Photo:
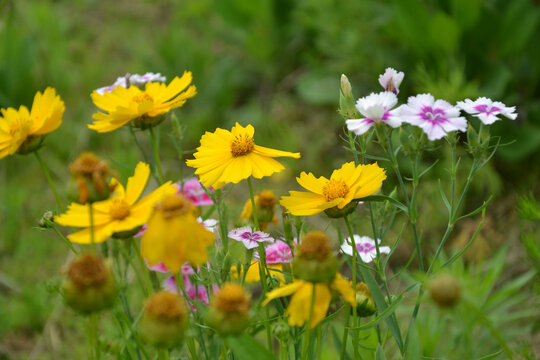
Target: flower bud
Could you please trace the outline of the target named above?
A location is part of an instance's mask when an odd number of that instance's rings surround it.
[[[377,310],[371,293],[369,289],[365,283],[357,283],[356,291],[357,313],[358,317],[367,317],[373,315]]]
[[[32,135],[27,137],[25,141],[21,144],[17,150],[17,153],[23,155],[28,154],[37,150],[41,147],[43,140],[44,137],[41,135]]]
[[[278,339],[286,343],[288,341],[290,328],[288,324],[286,322],[282,321],[278,321],[273,324],[271,328],[272,334]]]
[[[234,335],[239,334],[245,330],[249,324],[249,317],[250,297],[239,284],[231,283],[226,283],[221,288],[213,300],[211,305],[206,314],[206,323],[221,335]]]
[[[268,227],[269,223],[274,223],[272,224],[277,225],[277,219],[275,213],[275,206],[279,201],[271,190],[265,190],[258,193],[254,198],[255,205],[256,207],[258,220],[260,224],[263,231]],[[253,221],[252,217],[253,213],[252,204],[250,199],[248,199],[245,204],[242,213],[240,217],[242,219],[250,219]]]
[[[342,208],[340,210],[338,206],[337,206],[324,210],[324,211],[328,217],[333,218],[341,218],[346,216],[353,212],[356,208],[358,203],[358,201],[353,199],[353,200],[346,205]]]
[[[163,122],[166,118],[166,114],[163,114],[152,117],[148,116],[149,115],[144,115],[133,120],[132,122],[133,126],[141,130],[144,130],[149,129],[158,125]]]
[[[313,283],[324,283],[331,282],[334,278],[338,270],[339,264],[337,258],[332,250],[330,240],[322,231],[312,231],[304,236],[302,242],[298,247],[296,251],[296,256],[293,262],[293,269],[294,277]]]
[[[68,196],[75,202],[83,204],[104,200],[108,198],[112,190],[108,184],[107,177],[112,174],[108,166],[107,162],[98,158],[92,152],[84,152],[69,166],[72,174],[71,180],[68,186]]]
[[[170,348],[179,346],[183,343],[185,329],[186,317],[186,310],[180,298],[176,295],[166,291],[160,291],[151,296],[146,302],[143,315],[138,326],[138,331],[140,336],[143,341],[153,346]]]
[[[54,223],[54,215],[52,211],[46,211],[42,216],[38,222],[38,226],[41,228],[46,229],[52,228],[52,227]]]
[[[448,274],[442,274],[444,275],[439,275],[432,279],[430,283],[428,288],[430,296],[435,303],[441,307],[452,307],[460,300],[461,296],[461,288],[460,286],[454,277]]]
[[[112,306],[117,294],[117,291],[113,277],[108,267],[101,257],[88,253],[81,255],[67,267],[67,279],[63,282],[64,299],[67,304],[76,311],[83,314],[87,314],[107,308]]]
[[[352,88],[350,83],[346,75],[344,74],[342,74],[340,79],[341,89],[342,92],[344,96],[348,98],[352,98]]]

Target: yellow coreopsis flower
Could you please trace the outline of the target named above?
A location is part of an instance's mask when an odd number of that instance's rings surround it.
[[[258,178],[271,175],[284,169],[283,165],[272,158],[277,157],[286,157],[299,158],[301,154],[276,150],[256,145],[253,140],[254,128],[250,125],[243,127],[237,123],[230,131],[219,128],[213,133],[207,132],[201,138],[201,144],[194,155],[195,159],[185,161],[187,165],[196,169],[195,174],[199,175],[200,181],[207,187],[221,188],[226,183],[237,183],[251,176]]]
[[[178,272],[184,263],[188,262],[197,267],[208,260],[207,247],[214,243],[214,234],[197,221],[197,210],[190,201],[180,194],[173,194],[167,196],[154,206],[154,210],[148,222],[148,227],[142,238],[141,254],[151,266],[161,263],[173,273]]]
[[[315,298],[313,304],[313,312],[311,320],[310,327],[313,328],[325,318],[331,301],[331,290],[336,290],[343,296],[345,300],[353,306],[356,306],[355,293],[350,283],[346,280],[338,273],[331,283],[313,283],[298,279],[296,279],[290,284],[285,285],[266,294],[266,299],[262,305],[268,304],[271,300],[284,296],[293,295],[291,299],[285,315],[288,316],[288,323],[292,326],[301,326],[309,321],[312,301],[313,287],[315,287]]]
[[[181,106],[190,98],[196,95],[196,87],[192,85],[188,87],[192,80],[192,75],[189,71],[184,73],[181,78],[175,77],[168,85],[158,82],[152,82],[146,83],[144,90],[138,87],[133,85],[128,88],[118,86],[111,91],[100,94],[95,90],[91,95],[92,99],[95,105],[103,111],[93,114],[94,123],[87,126],[101,133],[113,131],[133,120],[134,126],[145,129],[157,125],[163,120],[162,115],[172,110]]]
[[[14,108],[1,109],[0,126],[0,158],[17,153],[26,153],[31,152],[37,149],[41,143],[43,135],[55,130],[62,124],[62,117],[65,110],[64,103],[56,93],[55,89],[48,87],[43,93],[37,92],[34,98],[30,112],[26,106],[20,106],[19,111]]]
[[[292,214],[298,216],[303,216],[312,215],[333,208],[340,210],[356,199],[359,199],[374,194],[381,186],[382,182],[386,177],[385,170],[381,168],[376,164],[364,165],[360,165],[356,166],[353,161],[345,164],[339,169],[334,170],[330,178],[321,177],[317,178],[311,173],[302,172],[296,180],[300,185],[311,192],[290,191],[288,196],[282,197],[280,203]]]
[[[128,179],[126,190],[115,178],[110,182],[114,188],[114,196],[106,200],[96,202],[92,204],[94,227],[94,242],[99,243],[103,242],[116,233],[131,232],[147,222],[151,214],[154,204],[166,194],[174,194],[177,190],[176,185],[171,185],[170,181],[164,184],[142,199],[137,202],[147,183],[150,173],[150,166],[141,162],[136,167],[134,175]],[[73,243],[91,244],[89,205],[84,205],[73,203],[68,208],[67,212],[55,218],[55,222],[63,226],[84,227],[85,229],[68,235],[68,239]]]

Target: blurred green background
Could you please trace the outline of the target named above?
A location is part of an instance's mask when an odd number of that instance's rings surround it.
[[[67,163],[83,150],[91,149],[109,160],[126,177],[140,156],[126,128],[103,135],[86,129],[95,109],[89,96],[92,90],[113,83],[117,77],[128,73],[160,72],[169,79],[191,69],[199,94],[176,113],[184,127],[184,149],[194,149],[204,131],[213,131],[217,126],[229,128],[236,122],[254,124],[258,144],[303,153],[300,161],[286,161],[288,169],[282,178],[291,178],[303,169],[324,175],[350,157],[339,140],[344,133],[344,123],[337,112],[340,74],[347,74],[357,98],[381,90],[376,78],[389,66],[406,73],[399,97],[404,103],[408,96],[427,91],[452,103],[468,97],[487,96],[519,109],[517,121],[502,120],[491,127],[505,144],[475,183],[470,202],[495,194],[495,201],[489,208],[490,223],[482,254],[503,243],[508,243],[514,256],[507,260],[516,275],[527,266],[519,239],[519,220],[515,211],[515,195],[539,190],[540,156],[540,10],[536,0],[457,0],[435,1],[420,0],[352,1],[326,0],[269,0],[101,1],[93,0],[51,1],[0,0],[0,107],[30,105],[35,92],[49,86],[55,87],[67,105],[62,127],[48,136],[42,153],[60,190],[68,180]],[[55,315],[53,309],[58,296],[46,293],[46,282],[66,262],[66,248],[50,233],[42,233],[33,228],[42,213],[55,203],[34,157],[16,155],[0,160],[0,358],[32,353],[40,355],[40,334]],[[163,124],[161,138],[167,178],[179,176],[180,166],[169,135],[170,124]],[[429,194],[420,197],[420,209],[434,210]],[[436,178],[446,176],[443,168],[434,168],[432,193],[437,194]],[[443,215],[430,220],[444,227]],[[443,151],[431,156],[443,156],[441,164],[449,163]],[[148,139],[140,133],[142,145],[148,146]]]

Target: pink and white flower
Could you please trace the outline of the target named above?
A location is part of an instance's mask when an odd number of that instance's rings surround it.
[[[128,76],[130,85],[141,86],[148,82],[165,82],[166,78],[159,73],[153,73],[147,72],[146,74],[142,75],[137,74],[129,75],[118,77],[114,84],[96,89],[95,91],[101,95],[102,95],[106,92],[112,92],[116,87],[120,86],[126,88],[127,86],[127,81],[126,79]]]
[[[457,107],[470,114],[480,119],[484,124],[489,125],[500,119],[497,115],[502,115],[512,120],[516,120],[517,116],[515,112],[515,107],[508,107],[501,102],[495,102],[488,98],[484,97],[481,97],[474,101],[468,99],[457,103]]]
[[[273,244],[269,245],[266,249],[266,263],[269,264],[290,263],[292,260],[292,253],[290,248],[288,244],[280,240],[276,240]],[[255,258],[259,258],[256,255]]]
[[[184,275],[184,281],[185,291],[187,295],[193,300],[197,300],[206,305],[210,304],[209,303],[209,298],[207,288],[203,285],[194,285],[188,277]],[[176,278],[172,276],[164,280],[163,284],[163,288],[168,291],[174,294],[177,294]],[[213,284],[212,287],[213,293],[219,290],[217,285]],[[191,308],[195,311],[197,310],[194,304]]]
[[[205,220],[204,220],[200,217],[198,217],[197,220],[200,224],[204,226],[208,231],[215,232],[215,231],[217,228],[218,220],[209,218]]]
[[[354,243],[359,255],[364,263],[368,263],[375,259],[377,255],[376,249],[376,245],[374,240],[367,236],[360,236],[356,234],[354,236]],[[342,252],[350,256],[353,256],[353,248],[350,244],[350,238],[347,238],[341,247]],[[390,251],[390,247],[386,246],[379,246],[379,252],[388,254]],[[381,240],[377,240],[377,244],[379,244]]]
[[[464,132],[467,130],[467,120],[460,116],[460,109],[453,106],[445,100],[435,100],[431,94],[420,94],[420,95],[409,97],[407,104],[400,107],[393,111],[393,115],[402,119],[402,121],[420,127],[426,133],[429,140],[433,141],[446,136],[449,132],[458,130]]]
[[[266,242],[271,243],[275,241],[269,234],[259,231],[252,232],[251,228],[248,226],[244,227],[238,228],[232,230],[228,233],[228,237],[234,240],[242,242],[247,249],[252,249],[258,247],[259,243]]]
[[[373,93],[368,96],[358,99],[356,106],[357,110],[366,118],[356,119],[352,119],[346,120],[347,128],[351,131],[358,135],[363,134],[368,131],[375,122],[383,122],[395,128],[400,126],[401,124],[399,117],[392,116],[390,110],[396,106],[398,100],[396,94],[386,91],[388,92]]]
[[[397,72],[395,69],[388,67],[385,72],[379,76],[379,82],[384,89],[389,92],[392,92],[397,95],[399,92],[399,87],[404,77],[404,72]]]
[[[182,188],[179,183],[178,188],[178,193],[181,193],[187,198],[196,206],[209,205],[213,205],[213,201],[208,195],[203,188],[200,182],[195,178],[188,178],[184,183]],[[211,187],[209,190],[213,190]]]

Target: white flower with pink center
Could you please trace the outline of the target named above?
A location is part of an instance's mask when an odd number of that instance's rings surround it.
[[[357,110],[365,117],[360,119],[352,119],[346,120],[347,128],[351,131],[358,135],[363,134],[368,131],[375,122],[383,122],[395,128],[401,125],[401,121],[399,117],[393,116],[390,111],[397,103],[397,96],[391,92],[383,92],[379,93],[373,93],[368,96],[358,99],[356,106]]]
[[[381,85],[386,91],[391,92],[397,95],[399,92],[399,87],[404,77],[404,72],[398,72],[392,68],[387,68],[384,74],[380,75],[378,80]]]
[[[377,255],[376,249],[376,245],[374,240],[367,236],[361,236],[354,234],[354,243],[359,255],[363,262],[368,263],[375,259]],[[341,248],[342,252],[350,256],[353,256],[353,248],[350,244],[350,238],[346,238]],[[379,246],[379,252],[388,254],[390,251],[390,247],[386,246]],[[379,239],[376,243],[380,243]]]
[[[445,100],[435,100],[431,94],[422,94],[408,98],[408,104],[401,106],[393,111],[392,115],[400,118],[405,122],[420,127],[426,133],[429,140],[433,141],[446,136],[449,132],[458,130],[464,132],[467,130],[467,120],[463,117],[461,117],[459,108],[453,106]]]
[[[200,182],[195,178],[190,178],[185,181],[183,185],[183,189],[178,183],[178,193],[181,193],[187,198],[196,206],[209,205],[213,205],[213,201],[205,191],[202,186]],[[211,187],[209,190],[213,190]]]
[[[494,102],[490,99],[485,97],[481,97],[474,101],[468,99],[457,103],[457,107],[470,114],[480,119],[484,124],[489,125],[500,119],[497,115],[502,115],[512,120],[516,120],[517,116],[515,112],[515,107],[508,107],[504,104],[500,102]]]
[[[259,243],[267,242],[270,243],[274,242],[274,240],[269,234],[259,231],[252,232],[251,228],[248,226],[231,230],[228,234],[229,238],[242,242],[247,249],[252,249],[258,247]]]
[[[292,260],[292,253],[290,248],[288,244],[280,240],[276,240],[276,242],[270,245],[266,249],[266,263],[269,264],[290,263]]]

